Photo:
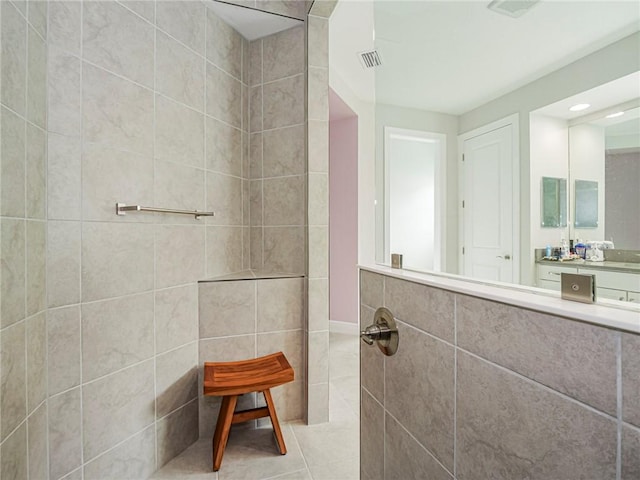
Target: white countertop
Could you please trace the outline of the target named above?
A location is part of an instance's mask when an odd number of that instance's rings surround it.
[[[587,304],[561,299],[559,293],[537,288],[507,284],[490,284],[445,274],[431,274],[400,269],[394,269],[390,267],[381,265],[359,265],[364,270],[464,294],[568,318],[583,321],[602,326],[610,327],[640,334],[640,304],[620,304],[620,306],[600,300],[595,304]]]

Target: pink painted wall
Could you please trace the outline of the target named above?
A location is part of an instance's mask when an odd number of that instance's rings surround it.
[[[330,218],[329,223],[330,247],[329,290],[330,319],[343,322],[358,323],[358,278],[357,274],[358,242],[358,220],[357,209],[358,193],[357,189],[358,183],[357,171],[358,157],[358,118],[332,89],[330,91],[330,111],[329,138],[330,142],[329,177]]]

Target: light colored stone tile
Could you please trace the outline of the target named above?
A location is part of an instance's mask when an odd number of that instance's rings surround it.
[[[50,47],[48,58],[48,85],[49,89],[47,119],[49,132],[57,133],[69,136],[81,136],[81,59],[56,47]],[[78,2],[52,2],[52,5],[58,5]]]
[[[0,476],[3,478],[26,480],[28,476],[27,430],[27,423],[25,422],[3,442],[0,448]]]
[[[153,225],[136,224],[113,224],[84,222],[82,228],[82,300],[86,302],[151,290],[153,286],[153,251],[151,247],[154,243]]]
[[[400,478],[427,478],[437,480],[448,480],[453,478],[433,457],[429,452],[412,437],[394,418],[387,414],[385,423],[384,450],[385,465],[384,470],[385,478],[395,477]]]
[[[399,322],[398,329],[403,346],[394,356],[385,358],[385,395],[384,399],[386,409],[407,429],[412,433],[419,442],[433,453],[449,470],[453,470],[454,450],[454,400],[455,392],[454,377],[455,373],[454,348]]]
[[[622,416],[623,420],[640,428],[640,378],[638,372],[640,372],[640,336],[628,333],[622,333]],[[612,379],[615,381],[615,374]],[[590,361],[595,359],[589,358]]]
[[[243,82],[241,89],[241,109],[242,125],[242,129],[244,132],[248,132],[250,128],[250,121],[249,117],[250,113],[249,108],[249,104],[250,100],[249,95],[249,88]]]
[[[213,118],[207,117],[207,169],[221,173],[240,177],[242,174],[242,144],[243,138],[240,130]]]
[[[304,125],[290,127],[264,132],[263,136],[264,140],[264,150],[263,173],[263,177],[272,177],[305,174],[305,134]]]
[[[199,363],[201,370],[205,362],[221,362],[245,360],[256,356],[256,336],[253,334],[221,338],[204,339],[199,341]]]
[[[305,176],[293,176],[291,177],[285,177],[265,179],[263,182],[263,207],[264,215],[263,222],[265,226],[287,226],[304,225],[305,221]]]
[[[303,20],[306,18],[307,10],[306,2],[302,2],[297,0],[257,0],[256,4],[256,8],[269,12],[275,13]]]
[[[264,126],[263,115],[263,89],[262,85],[253,87],[249,89],[249,115],[250,119],[249,126],[249,131],[252,133],[262,131]]]
[[[221,69],[230,74],[237,79],[241,79],[242,59],[242,36],[228,24],[220,18],[211,10],[207,8],[207,59]]]
[[[373,309],[376,309],[384,305],[384,277],[378,274],[362,270],[360,271],[360,297],[361,303],[366,305]],[[368,325],[369,323],[364,324]]]
[[[27,195],[26,202],[26,217],[44,220],[46,216],[46,154],[47,142],[46,133],[42,130],[27,123],[26,176],[26,191]]]
[[[328,82],[328,69],[324,68],[310,67],[308,74],[309,103],[308,110],[309,119],[325,121],[329,119]]]
[[[30,0],[28,4],[28,20],[42,38],[47,38],[48,1],[36,0]]]
[[[195,480],[208,480],[215,479],[215,474],[212,474],[211,448],[211,439],[207,437],[197,441],[182,454],[174,458],[160,470],[156,471],[151,478],[155,480],[165,480],[174,479],[177,477],[186,476],[190,479]]]
[[[309,187],[308,200],[308,219],[309,225],[328,225],[329,221],[329,197],[328,174],[320,173],[310,173],[308,176]]]
[[[308,300],[309,304],[308,315],[308,328],[310,332],[325,330],[329,330],[329,288],[327,279],[309,279],[309,289]]]
[[[84,456],[85,462],[88,462],[134,433],[151,424],[155,418],[154,407],[154,380],[153,361],[148,361],[100,379],[84,386],[82,402]]]
[[[82,480],[83,478],[83,470],[82,468],[78,468],[78,469],[72,472],[65,476],[62,480]]]
[[[241,176],[245,179],[250,179],[250,136],[247,131],[243,131],[241,137],[242,170]]]
[[[205,5],[199,2],[168,1],[156,2],[156,18],[157,26],[200,54],[204,56],[205,46],[205,29],[206,9]]]
[[[242,223],[243,227],[248,228],[250,225],[250,181],[243,178],[242,183]],[[245,239],[244,235],[247,235],[248,240],[248,230],[245,230],[243,234],[243,245],[249,245],[244,241]],[[243,254],[244,257],[244,251]]]
[[[39,221],[26,221],[26,242],[27,254],[26,277],[27,317],[42,311],[46,308],[46,226],[45,222]]]
[[[27,374],[27,409],[29,415],[47,398],[47,322],[46,311],[39,314],[26,320]]]
[[[240,81],[234,78],[212,64],[208,63],[206,75],[206,113],[237,128],[242,128],[241,101],[241,85]]]
[[[27,84],[27,119],[42,128],[47,128],[47,48],[45,42],[36,32],[33,28],[29,27],[28,32]]]
[[[261,133],[250,134],[250,149],[249,178],[254,179],[262,179],[263,175],[263,134]]]
[[[82,378],[84,382],[90,381],[151,357],[154,352],[154,298],[152,292],[139,295],[129,296],[106,301],[87,304],[82,305]]]
[[[313,4],[309,14],[325,18],[329,18],[333,12],[338,0],[314,0]]]
[[[245,227],[241,230],[243,230],[242,234],[243,238],[243,262],[242,266],[243,270],[247,270],[251,269],[251,264],[250,241],[250,227]]]
[[[49,220],[79,220],[81,216],[81,208],[82,158],[81,143],[79,138],[67,137],[50,133],[48,139],[47,207]]]
[[[26,137],[25,132],[25,121],[5,108],[1,106],[0,147],[0,213],[4,216],[25,217],[25,177],[26,173],[25,154]]]
[[[80,273],[81,231],[79,222],[50,221],[46,223],[48,227],[47,238],[47,303],[49,307],[58,307],[78,303],[80,299]]]
[[[250,48],[249,46],[250,42],[246,38],[242,37],[242,69],[241,80],[244,86],[249,85],[250,61]]]
[[[304,91],[304,76],[303,74],[280,80],[264,85],[263,90],[264,126],[262,127],[266,130],[294,125],[302,124],[305,118]]]
[[[309,254],[309,278],[324,278],[328,277],[329,259],[328,260],[329,250],[329,241],[328,226],[312,226],[308,228]]]
[[[303,26],[299,26],[268,36],[263,39],[263,80],[265,83],[302,73],[305,71],[305,30]]]
[[[159,95],[156,98],[156,127],[155,131],[156,145],[156,158],[173,161],[200,168],[204,168],[204,115]]]
[[[327,382],[322,384],[309,385],[307,388],[307,423],[310,425],[315,425],[325,423],[329,421],[329,386]]]
[[[385,278],[385,304],[395,316],[403,321],[437,336],[449,342],[454,342],[454,306],[455,298],[453,293],[393,278]]]
[[[622,431],[622,444],[621,475],[621,480],[632,480],[636,478],[640,478],[640,430],[623,424]]]
[[[83,37],[82,54],[85,59],[99,66],[151,88],[154,84],[153,72],[154,60],[154,27],[116,2],[89,2],[83,6],[83,22],[82,29]]]
[[[156,226],[155,266],[156,288],[162,288],[194,282],[204,277],[205,271],[205,228],[201,226]]]
[[[25,221],[3,218],[0,222],[0,256],[2,267],[0,271],[1,307],[0,322],[2,329],[25,318],[25,303],[26,299],[25,284],[26,273],[25,262],[26,255],[25,242]]]
[[[133,83],[90,65],[83,64],[83,132],[85,142],[107,144],[111,147],[149,155],[153,154],[153,96],[152,92]]]
[[[194,400],[198,397],[198,342],[195,341],[184,346],[156,357],[156,418],[159,419],[169,414],[175,410]],[[197,412],[196,415],[196,423],[193,433],[197,433]],[[197,408],[197,404],[193,401],[193,405]]]
[[[214,172],[207,172],[206,176],[207,180],[207,210],[215,211],[215,217],[208,219],[208,224],[217,225],[234,225],[238,226],[243,224],[243,203],[242,178],[225,175]]]
[[[370,346],[361,341],[359,348],[360,348],[360,378],[361,384],[379,403],[384,403],[384,382],[385,370],[384,357],[376,345]],[[360,323],[361,325],[361,330],[373,322],[375,311],[365,305],[361,305],[360,311],[361,317]]]
[[[338,425],[325,424],[321,425],[315,425],[310,427],[294,426],[294,431],[298,440],[304,456],[310,468],[320,465],[351,460],[358,458],[359,454],[359,434],[357,426],[350,424]]]
[[[456,299],[457,337],[458,345],[469,351],[613,415],[616,415],[616,334],[612,331],[586,324],[471,297],[459,295]]]
[[[207,236],[206,240],[207,244],[207,276],[212,277],[241,271],[242,267],[242,227],[213,226],[207,228]]]
[[[263,83],[262,78],[262,55],[263,43],[262,38],[254,41],[250,42],[249,49],[249,77],[248,86],[255,86]]]
[[[1,7],[0,46],[1,44],[0,65],[1,78],[0,83],[0,101],[5,105],[21,115],[25,115],[27,58],[27,44],[25,40],[27,33],[27,26],[26,22],[12,2],[2,2]]]
[[[213,437],[221,402],[221,397],[205,396],[201,395],[199,399],[199,430],[200,438],[206,438],[210,439]],[[256,407],[255,399],[256,393],[251,393],[240,396],[236,407],[236,411],[254,408]],[[243,424],[234,427],[235,430],[248,428],[255,425],[255,421]],[[210,474],[212,467],[209,459],[207,470]],[[207,458],[211,459],[211,445]],[[209,440],[209,446],[212,440]]]
[[[329,335],[328,331],[321,331],[319,332],[308,332],[308,377],[311,384],[329,382]]]
[[[144,18],[148,20],[152,23],[155,23],[155,2],[146,0],[119,0],[119,4],[120,3]]]
[[[257,356],[263,356],[282,351],[293,369],[295,373],[296,379],[304,379],[304,374],[303,370],[305,361],[304,356],[304,346],[303,344],[304,338],[302,330],[292,330],[294,331],[263,333],[257,334]]]
[[[26,416],[26,359],[25,336],[25,322],[21,322],[2,331],[0,357],[2,394],[0,398],[1,430],[1,438],[3,443],[12,431],[19,426]]]
[[[328,68],[329,64],[328,60],[329,26],[329,21],[326,19],[314,16],[310,16],[308,20],[308,65]]]
[[[460,351],[457,357],[457,473],[459,478],[489,478],[496,472],[505,472],[502,478],[614,478],[616,474],[616,420],[606,417],[537,385]]]
[[[308,124],[309,152],[309,172],[316,172],[327,173],[329,161],[329,121],[309,120]]]
[[[50,396],[62,392],[79,385],[81,381],[81,343],[80,306],[73,306],[59,309],[48,310],[47,327],[48,377],[48,392]]]
[[[158,466],[163,466],[173,458],[178,455],[198,439],[198,401],[194,401],[175,412],[159,421],[157,426],[158,462]]]
[[[84,467],[84,479],[90,479],[111,480],[148,478],[154,471],[156,467],[155,437],[156,437],[154,428],[150,427],[137,434],[114,449],[88,463]]]
[[[263,269],[264,264],[263,261],[263,247],[264,229],[261,227],[250,227],[250,242],[251,268],[259,270]]]
[[[247,281],[211,282],[199,283],[199,338],[206,338],[255,333],[256,323],[256,281],[251,280]]]
[[[197,285],[193,284],[180,287],[156,291],[155,296],[156,347],[156,352],[161,353],[198,339],[198,304]]]
[[[155,204],[162,207],[189,210],[205,210],[205,171],[188,166],[162,161],[156,161],[155,174]],[[171,223],[187,223],[201,226],[202,221],[189,216],[181,216],[161,214]]]
[[[280,422],[289,422],[303,419],[305,415],[304,393],[305,383],[303,378],[297,378],[296,381],[279,386],[271,390],[273,401],[276,408],[278,418]],[[263,394],[256,394],[257,406],[267,406]],[[271,427],[271,422],[268,418],[258,419],[258,427],[262,426]]]
[[[250,226],[263,226],[263,180],[250,180],[250,186],[249,200],[250,208]]]
[[[50,46],[62,49],[76,55],[80,55],[81,35],[81,3],[76,1],[56,1],[54,2],[49,2],[49,24],[47,40]]]
[[[361,417],[360,428],[360,466],[361,478],[366,478],[384,480],[384,456],[385,434],[384,428],[385,414],[384,408],[370,396],[366,390],[362,389],[361,396],[361,408],[360,413]]]
[[[305,269],[305,248],[304,227],[266,227],[264,230],[264,269],[273,272],[300,273],[304,273]]]
[[[41,404],[39,408],[30,416],[27,422],[28,436],[28,450],[29,472],[29,478],[34,479],[44,479],[48,478],[47,445],[47,433],[48,429],[47,416],[47,405]]]
[[[304,328],[304,278],[288,278],[286,279],[269,279],[257,281],[257,332],[300,329]]]

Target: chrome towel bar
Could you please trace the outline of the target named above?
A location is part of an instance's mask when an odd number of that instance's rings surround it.
[[[204,212],[196,210],[195,211],[183,210],[160,208],[140,206],[141,205],[129,205],[129,206],[124,203],[116,203],[116,215],[126,215],[126,211],[143,211],[150,212],[167,213],[180,214],[193,215],[197,219],[202,216],[214,216],[214,212]]]

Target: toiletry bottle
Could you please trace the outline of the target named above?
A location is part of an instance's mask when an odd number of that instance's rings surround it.
[[[581,242],[581,240],[577,239],[576,240],[575,249],[575,253],[584,260],[586,257],[586,245]]]
[[[564,237],[561,240],[561,249],[560,258],[564,258],[568,257],[568,246],[566,241]]]
[[[547,245],[545,251],[545,257],[547,258],[551,258],[552,256],[552,249],[551,245]]]

